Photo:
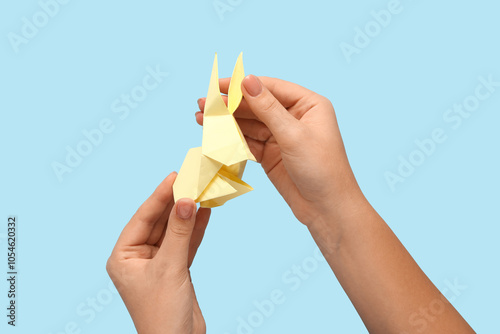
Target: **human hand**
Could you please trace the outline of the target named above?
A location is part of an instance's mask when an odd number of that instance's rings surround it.
[[[243,100],[234,115],[246,139],[250,149],[272,182],[291,208],[298,220],[309,226],[323,215],[341,214],[342,209],[353,205],[353,200],[363,198],[350,167],[337,123],[333,106],[328,99],[301,86],[279,79],[249,75],[242,81]],[[203,114],[206,98],[197,100],[201,111],[196,113],[196,119],[199,124],[203,124]],[[220,79],[220,91],[227,95],[230,78]],[[227,97],[223,97],[227,104]]]
[[[241,82],[244,99],[234,114],[252,152],[272,182],[290,206],[297,218],[309,228],[311,234],[370,333],[388,333],[415,332],[415,322],[410,321],[422,305],[434,305],[438,300],[441,304],[440,320],[427,324],[427,332],[438,333],[475,333],[467,323],[425,275],[388,226],[367,201],[359,188],[349,165],[332,104],[325,98],[296,84],[272,78],[248,76]],[[221,93],[227,93],[230,79],[220,79]],[[203,124],[202,111],[196,114],[197,123]],[[199,105],[203,112],[205,100],[200,98]]]
[[[196,213],[196,205],[192,199],[180,199],[174,204],[172,187],[177,173],[171,173],[157,188],[154,192],[140,207],[123,230],[105,267],[122,298],[133,320],[139,334],[173,333],[177,334],[206,333],[206,326],[193,289],[189,269],[201,241],[210,216],[210,209],[200,208]]]

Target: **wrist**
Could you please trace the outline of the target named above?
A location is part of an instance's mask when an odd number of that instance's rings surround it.
[[[353,228],[368,217],[373,211],[373,209],[357,185],[349,191],[343,192],[341,201],[332,198],[326,201],[326,204],[322,205],[319,213],[311,223],[307,225],[311,234],[323,253],[336,253],[341,246],[344,234],[351,228]]]

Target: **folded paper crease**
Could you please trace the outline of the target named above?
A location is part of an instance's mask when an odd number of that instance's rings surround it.
[[[190,149],[187,154],[173,186],[174,200],[187,197],[192,199],[203,207],[210,208],[220,206],[229,200],[253,190],[253,188],[241,180],[247,160],[256,161],[233,115],[242,100],[241,84],[244,77],[242,54],[240,54],[235,65],[228,90],[228,102],[227,106],[222,98],[219,85],[217,53],[215,56],[204,112],[202,146]]]

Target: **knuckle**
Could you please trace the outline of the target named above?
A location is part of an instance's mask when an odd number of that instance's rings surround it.
[[[106,270],[109,275],[112,270],[112,265],[110,261],[110,259],[108,259],[106,263]]]
[[[191,229],[188,224],[190,223],[188,222],[184,222],[182,223],[172,224],[170,227],[170,234],[172,238],[186,238],[190,236],[191,234]]]
[[[107,261],[106,264],[106,270],[108,274],[108,275],[112,275],[114,273],[115,269],[115,260],[113,256],[110,256]]]
[[[326,107],[329,107],[333,109],[333,105],[331,101],[331,100],[324,96],[320,95],[318,95],[319,102]]]
[[[267,95],[266,98],[266,100],[262,107],[262,111],[267,112],[272,112],[277,110],[280,106],[279,102],[274,97]]]
[[[153,252],[153,248],[148,246],[144,246],[144,247],[137,248],[136,253],[139,258],[152,258]]]

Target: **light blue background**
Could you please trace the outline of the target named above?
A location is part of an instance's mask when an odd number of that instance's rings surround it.
[[[479,75],[500,81],[499,4],[495,1],[401,1],[402,9],[369,45],[347,61],[338,45],[353,42],[355,30],[371,21],[370,11],[386,8],[389,1],[234,1],[220,19],[211,1],[155,1],[111,2],[74,0],[65,5],[34,38],[14,52],[7,35],[11,32],[20,34],[23,16],[30,18],[41,9],[37,1],[3,1],[0,10],[1,171],[0,221],[15,213],[20,221],[18,327],[11,329],[1,311],[1,333],[61,333],[73,321],[83,333],[134,333],[133,325],[120,298],[110,288],[104,265],[125,222],[170,171],[179,169],[187,149],[201,144],[201,128],[195,123],[196,99],[206,94],[214,53],[218,51],[221,76],[229,76],[239,52],[244,51],[245,72],[282,78],[300,84],[332,99],[350,160],[363,191],[439,289],[446,289],[446,280],[468,286],[452,303],[479,333],[494,333],[498,322],[499,198],[500,88],[455,130],[442,119],[446,110],[475,92]],[[291,267],[314,254],[314,244],[306,229],[298,223],[257,164],[250,163],[244,178],[256,190],[215,210],[191,273],[210,333],[236,333],[237,317],[246,317],[254,310],[253,301],[267,299],[274,288],[284,291],[286,300],[254,333],[365,333],[365,327],[324,261],[295,292],[281,278]],[[391,192],[383,173],[397,170],[399,154],[407,157],[416,147],[413,140],[426,138],[437,127],[443,128],[449,138],[404,182]],[[111,118],[116,128],[60,183],[50,166],[55,161],[64,162],[67,144],[74,148],[83,139],[82,130],[96,128],[102,119]],[[148,66],[158,66],[170,75],[123,121],[111,109],[111,102],[141,83]],[[93,320],[76,312],[80,304],[97,297],[112,297]],[[6,281],[0,283],[1,302],[5,305]],[[5,254],[5,238],[0,238],[1,254]]]

